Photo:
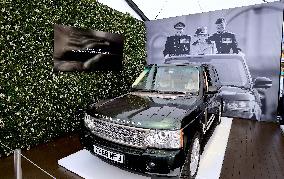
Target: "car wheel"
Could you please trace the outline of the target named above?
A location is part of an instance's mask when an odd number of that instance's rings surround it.
[[[187,155],[186,159],[183,166],[182,165],[180,177],[182,179],[193,179],[196,177],[198,170],[200,158],[201,149],[200,140],[200,134],[197,132],[194,136],[190,145]]]

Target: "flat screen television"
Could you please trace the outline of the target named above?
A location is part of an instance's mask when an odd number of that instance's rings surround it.
[[[102,70],[111,70],[118,71],[122,69],[123,47],[124,37],[119,34],[97,31],[93,30],[67,26],[56,24],[54,26],[54,52],[53,56],[54,64],[53,72],[66,71],[86,71],[88,72]]]

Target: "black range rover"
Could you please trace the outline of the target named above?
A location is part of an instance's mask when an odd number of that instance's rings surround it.
[[[97,156],[106,161],[121,167],[156,176],[156,175],[177,176],[181,178],[195,178],[198,169],[201,151],[201,140],[210,127],[215,122],[220,124],[222,108],[220,98],[216,98],[219,88],[218,76],[213,66],[209,65],[193,65],[181,63],[183,64],[172,64],[154,65],[146,66],[144,70],[132,85],[132,91],[116,98],[100,102],[89,106],[86,112],[84,120],[84,126],[82,131],[81,140],[84,147]]]

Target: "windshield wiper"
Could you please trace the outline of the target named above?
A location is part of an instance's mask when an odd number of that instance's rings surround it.
[[[160,93],[169,94],[188,94],[186,92],[174,91],[160,91]]]
[[[145,92],[153,92],[161,94],[188,94],[193,95],[193,94],[188,92],[174,91],[162,91],[154,89],[137,89],[134,91]]]
[[[145,92],[155,92],[159,93],[161,91],[150,89],[134,89],[134,91]]]

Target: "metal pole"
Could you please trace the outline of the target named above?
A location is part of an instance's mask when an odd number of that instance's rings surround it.
[[[21,149],[15,149],[14,152],[14,166],[15,178],[18,179],[22,179],[22,175],[21,160]]]
[[[128,5],[140,16],[143,21],[149,21],[149,20],[145,15],[143,12],[144,11],[141,11],[137,5],[131,0],[125,0]]]

